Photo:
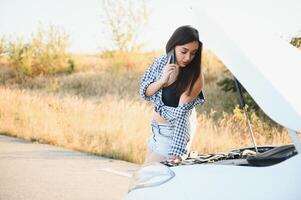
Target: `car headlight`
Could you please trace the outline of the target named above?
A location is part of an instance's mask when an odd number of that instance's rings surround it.
[[[136,189],[141,188],[156,186],[160,185],[168,181],[174,177],[175,173],[166,166],[160,163],[156,162],[157,163],[151,163],[147,165],[142,167],[141,169],[134,173],[132,182],[132,186],[130,188],[129,192]]]

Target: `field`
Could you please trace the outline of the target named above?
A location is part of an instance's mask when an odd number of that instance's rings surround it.
[[[144,71],[156,56],[161,55],[159,51],[158,52],[124,54],[120,53],[97,55],[71,55],[75,67],[72,72],[37,75],[37,76],[19,76],[15,67],[2,58],[0,69],[0,133],[23,138],[35,142],[46,143],[117,159],[119,159],[142,164],[146,150],[146,139],[151,134],[150,126],[153,110],[151,104],[139,98],[139,81]],[[197,108],[198,118],[198,127],[196,136],[191,149],[202,153],[226,151],[237,147],[253,145],[246,124],[246,120],[242,111],[237,107],[238,99],[237,94],[222,91],[216,83],[227,75],[225,66],[209,50],[204,51],[203,67],[205,79],[205,86],[204,91],[206,98],[206,103],[202,106]],[[258,145],[263,144],[285,144],[290,142],[286,129],[262,119],[252,111],[250,117]]]

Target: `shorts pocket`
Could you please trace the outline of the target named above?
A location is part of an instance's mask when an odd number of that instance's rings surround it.
[[[163,128],[159,128],[158,132],[161,136],[169,138],[172,138],[173,136],[173,128],[169,127],[165,127]]]

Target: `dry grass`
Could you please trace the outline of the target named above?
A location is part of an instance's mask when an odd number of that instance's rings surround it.
[[[146,146],[146,140],[150,133],[149,125],[152,115],[152,106],[140,98],[138,94],[138,84],[144,69],[151,61],[150,57],[143,69],[130,70],[113,70],[110,66],[110,60],[105,60],[97,56],[87,55],[77,55],[75,61],[80,66],[75,74],[44,77],[36,77],[20,84],[7,80],[14,79],[6,74],[7,70],[0,70],[3,81],[0,90],[1,95],[0,102],[0,133],[21,137],[26,139],[65,147],[118,159],[139,163],[143,163]],[[193,149],[203,153],[225,151],[237,147],[252,145],[246,126],[245,120],[240,110],[236,109],[233,111],[226,108],[236,105],[236,98],[233,94],[221,92],[214,82],[223,76],[224,66],[212,55],[203,59],[206,82],[205,92],[207,103],[198,109],[198,130],[192,146]],[[279,127],[270,127],[265,123],[261,121],[253,113],[252,122],[258,144],[281,144],[290,142],[287,131]]]
[[[243,113],[240,109],[236,108],[232,114],[223,113],[223,118],[218,120],[214,120],[215,111],[208,115],[204,114],[199,115],[198,120],[198,132],[195,138],[191,148],[200,152],[222,152],[231,149],[247,146],[253,146],[252,140],[247,128],[246,124],[246,120]],[[284,129],[277,127],[270,127],[265,123],[259,120],[257,116],[253,113],[251,116],[251,122],[255,136],[256,144],[261,145],[274,144],[272,145],[286,144],[291,142],[286,129]]]
[[[135,101],[128,98],[120,99],[116,96],[108,95],[104,96],[96,102],[91,100],[79,98],[75,96],[65,97],[64,98],[51,95],[39,95],[34,92],[1,88],[0,91],[2,95],[0,99],[0,132],[24,138],[29,140],[52,144],[118,159],[121,159],[137,163],[143,163],[146,146],[146,140],[150,132],[149,122],[152,116],[152,109],[150,105],[141,101]],[[214,117],[206,114],[200,114],[198,118],[199,126],[197,134],[193,144],[193,149],[203,153],[220,151],[251,144],[246,128],[242,113],[237,110],[235,114],[224,114],[224,119],[217,121],[213,121]],[[270,130],[264,123],[253,117],[252,121],[254,125],[257,139],[259,144],[277,144],[290,142],[286,132],[275,129]]]
[[[2,95],[0,99],[0,117],[1,119],[0,132],[9,134],[24,138],[28,140],[37,141],[98,154],[114,158],[122,159],[135,162],[141,162],[143,158],[143,153],[145,150],[144,141],[148,133],[148,123],[151,117],[151,107],[140,101],[133,101],[129,99],[120,99],[116,97],[108,95],[103,97],[97,103],[90,100],[85,100],[74,96],[62,98],[49,95],[39,95],[32,92],[28,92],[20,90],[13,90],[1,87],[0,91]]]

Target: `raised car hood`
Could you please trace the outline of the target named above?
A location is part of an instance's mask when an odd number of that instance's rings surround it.
[[[230,15],[220,12],[215,12],[199,4],[193,6],[192,9],[197,20],[196,27],[199,31],[201,41],[203,41],[204,47],[209,49],[217,55],[232,73],[240,82],[265,113],[272,119],[283,126],[301,133],[301,51],[279,37],[275,34],[269,34],[268,30],[259,29],[254,22],[252,24],[240,19],[241,16],[237,16],[237,20],[233,20],[233,13]]]

